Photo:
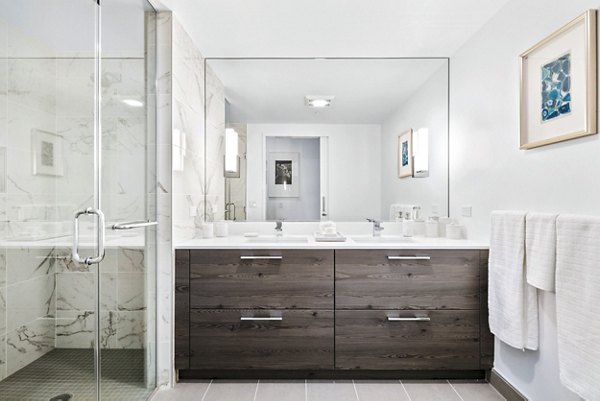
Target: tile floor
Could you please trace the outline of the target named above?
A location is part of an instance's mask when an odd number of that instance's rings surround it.
[[[54,349],[19,371],[0,382],[0,401],[47,401],[53,397],[64,394],[72,394],[71,401],[85,401],[94,400],[96,391],[93,361],[93,349]],[[147,400],[153,389],[147,388],[144,384],[144,351],[135,349],[104,349],[102,353],[102,400],[125,401]]]
[[[313,380],[303,381],[273,381],[269,380],[251,381],[234,381],[201,381],[190,383],[179,383],[173,388],[159,391],[151,401],[312,401],[501,401],[505,400],[493,387],[483,382],[444,380],[423,381],[407,380],[386,381],[382,380],[328,381]]]

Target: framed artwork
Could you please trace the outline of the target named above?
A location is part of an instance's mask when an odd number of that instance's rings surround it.
[[[62,136],[42,130],[33,129],[31,134],[33,175],[39,175],[64,176],[64,164],[62,149]]]
[[[520,55],[521,71],[520,94],[520,149],[529,149],[597,133],[596,86],[596,10],[589,10],[547,37]]]
[[[409,177],[413,175],[413,168],[412,145],[412,134],[414,130],[410,129],[403,133],[398,136],[398,177],[400,178]]]
[[[268,167],[267,171],[268,177],[268,196],[272,198],[277,197],[300,197],[300,176],[299,153],[272,152],[268,154]]]

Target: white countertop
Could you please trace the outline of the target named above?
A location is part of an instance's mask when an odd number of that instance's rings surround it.
[[[313,236],[301,235],[285,235],[286,242],[264,240],[265,236],[261,236],[260,242],[252,242],[256,239],[240,236],[231,236],[222,238],[196,239],[187,240],[176,245],[175,249],[451,249],[462,250],[467,249],[476,250],[489,248],[489,243],[462,239],[456,240],[441,238],[414,237],[406,238],[382,236],[380,242],[357,242],[352,238],[374,238],[367,236],[349,236],[345,242],[316,242]],[[306,242],[292,242],[295,238],[306,239]],[[394,242],[389,242],[392,237]]]

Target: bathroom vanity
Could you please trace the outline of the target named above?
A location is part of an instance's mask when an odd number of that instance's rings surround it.
[[[487,324],[487,246],[469,241],[435,239],[396,243],[351,241],[333,244],[307,242],[259,243],[240,238],[189,241],[176,250],[175,340],[176,356],[175,366],[181,378],[248,377],[272,378],[297,377],[481,377],[492,365],[494,343]]]

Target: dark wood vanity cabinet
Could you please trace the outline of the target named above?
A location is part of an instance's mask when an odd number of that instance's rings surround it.
[[[176,347],[177,355],[185,354],[187,358],[176,358],[176,368],[204,370],[270,370],[287,369],[326,370],[334,368],[334,250],[183,250],[177,252],[177,260],[183,262],[177,269],[184,278],[188,274],[189,285],[180,288],[189,288],[189,293],[176,293],[176,305],[180,297],[189,304],[187,320],[183,317],[180,326],[176,320],[176,340],[181,338],[182,348]],[[187,253],[187,258],[179,255]],[[190,260],[185,267],[185,260]]]
[[[199,377],[204,377],[211,372],[268,371],[329,372],[329,377],[345,372],[398,371],[482,371],[491,368],[493,356],[493,338],[487,325],[487,251],[472,250],[188,250],[178,250],[176,254],[175,347],[176,352],[175,367],[181,371],[200,372]]]

